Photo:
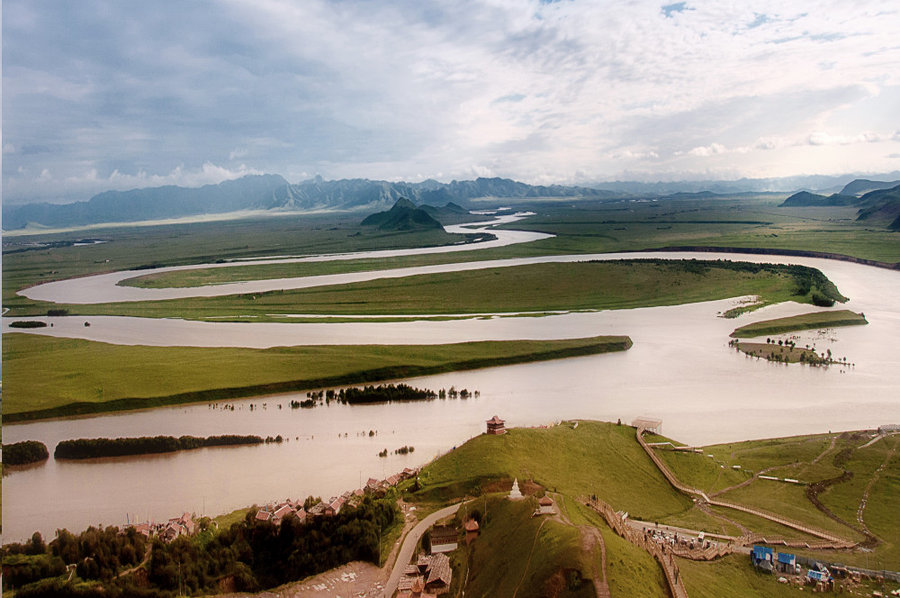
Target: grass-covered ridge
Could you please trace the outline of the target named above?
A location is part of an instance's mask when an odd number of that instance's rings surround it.
[[[737,338],[749,338],[767,335],[775,335],[793,331],[855,325],[864,325],[868,323],[863,314],[859,314],[848,310],[840,310],[832,312],[816,312],[781,318],[766,320],[743,326],[733,331],[730,336]]]
[[[488,513],[482,517],[481,537],[468,548],[469,556],[468,584],[464,587],[467,596],[517,596],[538,598],[551,595],[588,598],[594,596],[593,586],[583,579],[591,576],[590,556],[582,550],[579,529],[552,519],[531,517],[536,505],[536,500],[509,501],[502,498],[492,498],[477,506]]]
[[[682,512],[691,508],[691,500],[672,489],[662,475],[636,442],[633,427],[602,422],[580,421],[576,424],[570,422],[544,429],[513,429],[501,436],[482,435],[474,438],[426,467],[419,476],[422,489],[413,497],[421,499],[445,499],[490,488],[495,480],[530,479],[550,490],[572,497],[598,495],[616,508],[630,511],[633,517],[653,519]]]
[[[318,346],[263,349],[122,346],[96,342],[7,333],[3,338],[4,386],[4,422],[209,401],[364,382],[371,382],[444,372],[625,350],[632,345],[629,337],[598,337],[553,341],[490,341],[428,346]]]

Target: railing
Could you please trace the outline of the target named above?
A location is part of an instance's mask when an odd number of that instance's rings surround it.
[[[648,539],[645,535],[628,526],[621,516],[613,510],[611,506],[599,499],[593,498],[585,503],[600,514],[611,528],[621,537],[650,553],[662,566],[669,588],[670,594],[675,598],[688,598],[688,594],[683,584],[678,567],[674,559],[673,553],[665,550],[657,543]]]
[[[636,439],[660,471],[673,487],[686,494],[711,505],[742,511],[826,540],[826,544],[819,546],[829,548],[849,548],[857,545],[854,543],[832,534],[765,511],[746,506],[710,498],[703,491],[689,487],[681,483],[644,440],[642,435],[645,430],[641,428],[636,428]]]

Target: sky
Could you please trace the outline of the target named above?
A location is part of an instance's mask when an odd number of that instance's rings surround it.
[[[900,5],[893,0],[872,1],[711,0],[707,2],[462,0],[444,2],[357,0],[96,1],[4,0],[2,6],[2,176],[4,201],[75,201],[105,190],[174,184],[194,187],[255,173],[276,173],[295,183],[315,176],[416,181],[501,176],[536,184],[586,184],[615,180],[656,181],[753,178],[900,170]]]

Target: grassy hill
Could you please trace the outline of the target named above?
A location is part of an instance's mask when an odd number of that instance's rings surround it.
[[[588,581],[597,575],[597,553],[583,541],[588,529],[602,536],[607,554],[607,581],[614,596],[665,596],[667,587],[659,567],[646,551],[617,536],[598,515],[577,499],[593,493],[633,518],[740,536],[738,524],[763,535],[803,542],[817,542],[816,538],[750,514],[718,507],[712,510],[733,523],[723,527],[723,520],[701,513],[692,502],[669,485],[636,442],[633,427],[580,420],[542,429],[513,429],[500,436],[480,435],[427,465],[420,474],[419,488],[406,499],[427,504],[444,502],[465,495],[478,497],[466,509],[484,516],[481,537],[454,557],[460,571],[469,574],[464,595],[572,596],[591,595],[578,580]],[[832,514],[856,524],[856,510],[864,493],[868,498],[863,519],[879,541],[872,551],[788,549],[826,561],[900,570],[900,524],[894,515],[900,507],[900,436],[889,436],[864,447],[872,435],[865,433],[843,433],[741,442],[704,447],[700,453],[654,449],[680,480],[721,499],[769,511],[861,542],[865,536],[815,506],[808,498],[807,486],[754,478],[759,473],[811,482],[833,478],[845,470],[853,473],[849,481],[829,486],[817,497]],[[776,577],[755,572],[744,554],[736,554],[708,563],[677,559],[681,574],[690,596],[784,596],[796,594],[797,588],[778,584]],[[552,492],[561,514],[546,519],[530,517],[537,501],[531,497],[513,503],[504,498],[514,476],[527,492]],[[462,586],[454,584],[456,597],[461,595]]]
[[[405,231],[420,229],[438,229],[442,228],[441,224],[426,211],[417,207],[408,199],[400,198],[390,210],[372,214],[362,221],[361,226],[374,226],[380,230]]]
[[[533,481],[550,490],[574,497],[596,494],[615,508],[628,510],[633,516],[652,520],[690,510],[692,501],[672,489],[634,439],[634,427],[599,422],[581,421],[576,423],[566,423],[546,429],[512,429],[506,434],[498,436],[482,435],[453,450],[425,468],[420,476],[421,490],[412,498],[422,500],[445,500],[464,495],[490,491],[498,481],[505,482],[507,490],[513,478]]]

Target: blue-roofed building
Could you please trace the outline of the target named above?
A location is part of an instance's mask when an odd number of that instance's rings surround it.
[[[814,581],[819,582],[828,582],[828,575],[824,572],[813,570],[809,570],[807,573],[807,578]]]
[[[822,591],[833,590],[833,577],[826,572],[810,569],[807,573],[807,583],[816,585],[816,590]]]
[[[777,570],[784,573],[795,573],[796,561],[795,555],[788,553],[779,552],[777,555]]]
[[[751,562],[755,567],[771,572],[773,569],[774,552],[772,548],[761,546],[753,546],[750,554],[751,558]]]

